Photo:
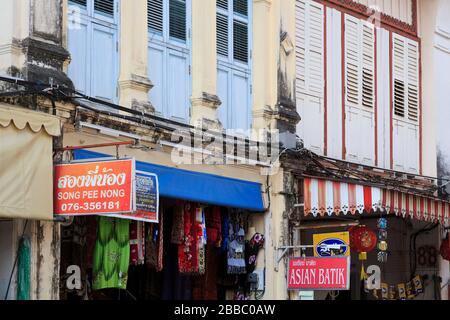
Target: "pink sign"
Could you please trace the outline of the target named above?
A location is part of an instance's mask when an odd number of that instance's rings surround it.
[[[350,263],[349,257],[330,257],[328,258],[293,258],[289,260],[288,281],[288,290],[348,290],[350,285],[349,281]]]

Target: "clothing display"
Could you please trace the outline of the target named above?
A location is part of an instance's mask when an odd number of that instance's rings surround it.
[[[221,211],[220,207],[214,207],[206,211],[206,223],[207,241],[213,244],[217,247],[220,247],[222,243],[222,230],[221,215]]]
[[[171,243],[173,244],[177,244],[179,245],[183,243],[184,235],[184,207],[183,203],[179,203],[175,208],[173,212],[173,219],[171,233]]]
[[[229,230],[227,265],[228,263],[227,270],[229,274],[246,274],[245,251],[245,236],[244,223],[242,215],[238,212],[232,211],[229,216]]]
[[[93,274],[93,290],[99,290],[109,288],[126,289],[127,285],[128,272],[130,257],[129,226],[129,220],[104,217],[99,217],[98,235],[94,253]]]
[[[145,262],[145,226],[144,222],[134,220],[130,222],[130,264],[135,266],[139,265],[143,265]]]
[[[164,215],[162,209],[160,209],[160,216],[158,224],[147,224],[147,229],[145,238],[146,246],[145,255],[145,259],[147,267],[158,272],[160,272],[163,268],[163,259],[164,237]]]
[[[264,242],[265,240],[263,235],[259,233],[257,233],[252,236],[251,240],[246,243],[246,265],[247,273],[252,273],[255,269],[256,265],[256,261],[257,255],[260,249],[264,246]]]
[[[61,274],[61,296],[65,299],[106,300],[110,299],[127,300],[192,300],[209,300],[226,299],[226,293],[237,292],[235,299],[248,299],[250,295],[248,274],[255,270],[257,253],[264,245],[264,236],[257,232],[246,242],[247,213],[238,210],[215,206],[205,206],[195,203],[178,200],[165,202],[159,208],[159,223],[150,223],[104,216],[88,217],[75,217],[73,224],[62,227]],[[63,288],[67,279],[64,269],[71,265],[80,265],[82,290],[68,290]]]

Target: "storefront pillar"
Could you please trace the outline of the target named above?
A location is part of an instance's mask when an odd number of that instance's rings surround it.
[[[265,222],[267,235],[266,240],[265,252],[266,266],[266,291],[263,299],[269,299],[284,300],[288,299],[286,280],[286,263],[284,258],[277,262],[280,251],[276,250],[281,246],[286,245],[287,241],[287,231],[284,225],[284,218],[286,211],[286,202],[284,194],[284,172],[281,168],[276,175],[270,177],[270,209],[266,216]]]
[[[31,291],[30,296],[31,300],[59,300],[60,250],[60,225],[51,221],[35,221],[31,223],[31,283]]]

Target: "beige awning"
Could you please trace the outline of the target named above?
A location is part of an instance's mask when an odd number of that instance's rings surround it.
[[[53,180],[52,137],[61,135],[60,121],[57,117],[25,109],[21,109],[4,104],[0,104],[0,218],[19,218],[39,220],[53,220]]]

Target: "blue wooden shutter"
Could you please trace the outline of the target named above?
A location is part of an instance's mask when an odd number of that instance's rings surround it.
[[[164,32],[163,31],[163,0],[147,0],[148,22],[148,28],[152,31],[160,33]]]
[[[80,5],[84,7],[88,6],[87,5],[87,0],[71,0],[68,2]]]
[[[159,116],[163,116],[166,114],[166,110],[164,110],[166,96],[164,91],[165,85],[164,86],[165,68],[165,53],[166,51],[164,47],[150,42],[149,46],[148,57],[149,65],[148,72],[149,78],[152,81],[153,87],[149,92],[149,100],[155,108],[156,111]]]
[[[216,30],[217,38],[217,52],[218,54],[223,56],[228,57],[229,44],[228,41],[229,36],[228,29],[228,17],[222,14],[218,13],[217,14],[216,20],[217,26],[217,32]]]
[[[114,16],[114,0],[94,0],[94,11],[110,16]]]
[[[92,27],[93,37],[93,46],[91,51],[92,57],[91,75],[92,95],[97,98],[109,101],[114,101],[116,90],[116,84],[117,80],[115,71],[117,62],[115,44],[116,40],[116,30],[108,27],[93,23]]]
[[[246,17],[248,16],[248,0],[234,0],[233,4],[233,8],[234,12],[242,15]]]
[[[88,77],[89,73],[89,50],[88,33],[89,35],[88,24],[83,20],[76,21],[81,23],[75,28],[68,28],[68,47],[71,57],[71,61],[68,68],[68,74],[73,82],[76,89],[85,94],[90,94]]]
[[[233,23],[233,46],[234,50],[233,55],[234,59],[248,64],[248,24],[235,20]]]
[[[186,0],[170,0],[169,5],[169,31],[170,37],[174,38],[179,40],[186,41]]]

